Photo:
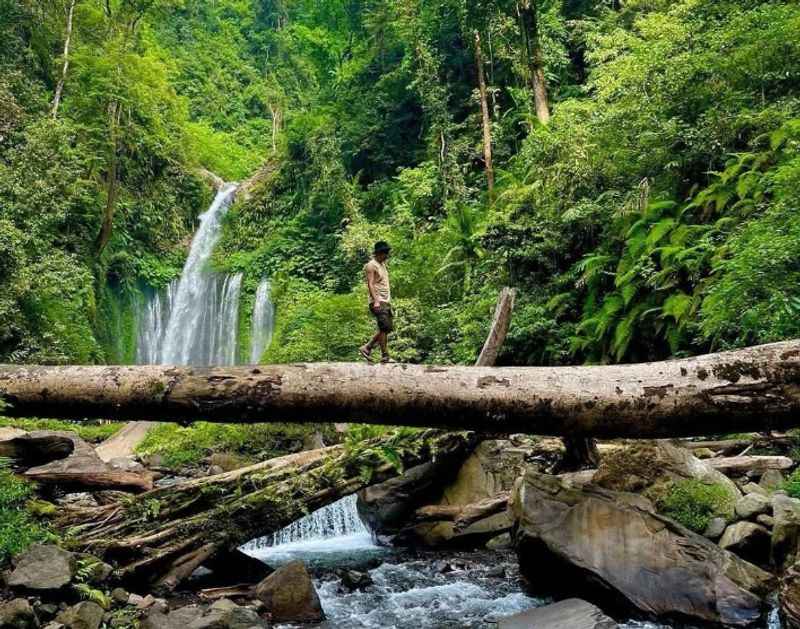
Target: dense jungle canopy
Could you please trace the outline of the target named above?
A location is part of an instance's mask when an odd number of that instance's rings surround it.
[[[278,315],[274,341],[261,358],[266,362],[352,359],[371,328],[360,270],[375,239],[393,243],[392,275],[398,330],[393,342],[397,358],[409,362],[473,363],[484,340],[499,287],[509,285],[519,289],[513,324],[499,363],[519,365],[636,361],[800,337],[800,4],[787,0],[172,0],[0,0],[0,363],[131,363],[135,340],[133,306],[144,287],[159,288],[179,275],[198,216],[213,196],[201,168],[237,182],[259,174],[227,215],[213,263],[218,270],[243,272],[245,297],[252,301],[259,278],[271,276]],[[244,343],[251,308],[241,308]]]

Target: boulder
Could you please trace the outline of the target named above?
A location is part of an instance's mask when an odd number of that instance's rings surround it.
[[[768,491],[773,491],[781,488],[784,483],[784,478],[782,473],[778,470],[772,469],[768,469],[763,474],[759,482],[759,485]]]
[[[597,607],[583,600],[573,598],[567,599],[542,607],[531,609],[499,620],[498,629],[616,629],[619,625],[606,615]]]
[[[197,605],[189,605],[166,613],[161,609],[155,608],[150,610],[148,614],[139,622],[139,629],[186,629],[194,622],[202,617],[204,612],[204,608]]]
[[[83,601],[59,613],[55,621],[62,624],[68,629],[98,629],[103,620],[104,611],[102,607],[96,603],[91,601]]]
[[[494,497],[511,489],[516,478],[523,473],[530,448],[516,447],[508,440],[485,440],[479,444],[471,455],[464,460],[453,481],[445,486],[439,500],[431,503],[442,506],[457,506],[474,504]],[[462,529],[457,528],[453,521],[443,521],[420,524],[414,527],[414,535],[427,545],[434,546],[471,537],[486,540],[509,530],[513,524],[513,517],[508,509],[477,521]]]
[[[503,533],[499,535],[492,538],[486,543],[485,547],[489,550],[504,550],[509,548],[513,545],[513,541],[510,533]]]
[[[771,508],[771,503],[770,498],[762,494],[750,493],[737,500],[735,504],[735,512],[738,517],[742,519],[749,519],[763,513],[767,513]]]
[[[264,603],[274,622],[322,622],[325,618],[320,600],[313,583],[302,561],[292,561],[278,569],[256,586],[256,597]]]
[[[262,619],[254,609],[240,606],[228,599],[221,599],[213,604],[205,615],[193,619],[188,625],[186,629],[246,629],[262,627],[266,628],[269,624]]]
[[[32,607],[26,599],[22,598],[17,598],[0,605],[0,628],[5,629],[37,629],[40,625],[37,615]]]
[[[601,487],[616,491],[639,492],[661,483],[684,479],[693,479],[710,484],[719,484],[728,488],[734,500],[742,496],[735,483],[726,476],[692,454],[689,450],[673,445],[666,441],[637,441],[631,445],[611,451],[604,456],[592,481]]]
[[[57,590],[69,584],[75,575],[76,567],[75,558],[73,554],[54,545],[34,544],[15,559],[15,567],[7,581],[7,586],[33,591],[40,591]]]
[[[797,553],[800,546],[800,500],[778,493],[774,493],[772,499],[773,516],[774,522],[771,541],[771,561],[776,568],[785,568],[794,563],[797,558]]]
[[[741,490],[745,495],[750,494],[758,494],[764,496],[769,496],[769,491],[765,488],[760,485],[755,483],[751,481],[752,482],[748,482],[741,487]]]
[[[761,525],[750,522],[741,521],[727,527],[719,543],[720,547],[730,551],[747,560],[764,566],[768,561],[770,550],[770,535],[767,529]]]
[[[771,575],[656,512],[649,501],[638,495],[610,491],[594,486],[581,489],[567,486],[554,477],[529,470],[518,483],[513,496],[514,511],[517,518],[517,547],[521,569],[537,583],[542,583],[556,594],[577,595],[627,613],[632,608],[645,615],[675,617],[688,621],[724,624],[732,627],[747,626],[759,620],[763,607],[762,597],[768,593],[775,581]]]
[[[756,522],[769,529],[772,529],[774,526],[774,517],[766,514],[761,514],[756,517]]]
[[[703,536],[709,539],[716,540],[722,536],[727,526],[727,523],[725,519],[721,517],[714,517],[709,522],[703,534]]]
[[[782,626],[788,629],[800,629],[800,565],[794,563],[785,573],[781,581],[779,593],[780,615],[783,622]]]
[[[118,587],[111,590],[111,597],[114,602],[120,605],[124,605],[127,604],[130,595],[124,588]]]
[[[337,571],[337,575],[340,577],[342,585],[346,590],[351,591],[361,590],[373,584],[373,581],[369,573],[352,570],[344,569]]]

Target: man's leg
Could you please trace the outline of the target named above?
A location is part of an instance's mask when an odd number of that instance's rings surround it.
[[[370,356],[372,351],[374,347],[380,345],[380,338],[382,334],[379,330],[368,343],[360,348],[360,353],[365,359],[370,360]]]
[[[380,347],[383,358],[388,358],[388,333],[380,331],[376,336],[377,341]]]

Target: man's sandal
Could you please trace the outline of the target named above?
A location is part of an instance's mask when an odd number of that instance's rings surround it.
[[[367,362],[372,363],[373,361],[370,352],[364,347],[362,347],[358,349],[360,354]]]

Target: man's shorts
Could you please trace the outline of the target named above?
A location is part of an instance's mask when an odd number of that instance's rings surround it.
[[[393,313],[390,305],[383,302],[377,312],[371,307],[369,309],[371,313],[376,319],[378,328],[380,332],[388,333],[393,331]]]

